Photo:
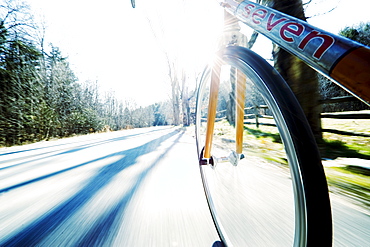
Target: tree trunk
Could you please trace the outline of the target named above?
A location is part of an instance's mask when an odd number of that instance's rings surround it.
[[[319,94],[318,77],[315,71],[308,66],[301,60],[274,44],[273,56],[274,58],[275,67],[290,86],[301,105],[310,125],[316,139],[318,143],[322,143],[321,122],[320,116],[321,110],[319,102],[320,96]],[[304,13],[302,2],[301,0],[273,0],[272,8],[303,20],[306,20]]]
[[[179,92],[179,87],[177,77],[176,77],[172,80],[171,84],[172,94],[172,100],[173,118],[173,124],[176,126],[180,124],[180,111]]]
[[[185,73],[183,70],[182,77],[181,95],[182,109],[182,116],[183,126],[189,126],[190,124],[190,110],[189,99],[188,90],[187,79],[185,75]]]
[[[235,126],[235,119],[236,105],[235,98],[236,100],[235,94],[235,90],[236,74],[236,70],[233,66],[230,71],[230,82],[231,90],[229,94],[229,100],[227,106],[227,113],[226,117],[228,121],[231,125]]]

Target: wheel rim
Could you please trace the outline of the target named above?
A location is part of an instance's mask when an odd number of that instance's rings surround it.
[[[293,238],[290,245],[293,246],[306,246],[308,233],[307,228],[307,216],[306,201],[299,161],[295,152],[295,147],[288,127],[285,123],[283,115],[280,111],[270,94],[268,88],[260,88],[264,85],[258,85],[259,91],[263,92],[265,100],[269,107],[273,112],[276,122],[279,127],[280,135],[285,146],[290,166],[290,172],[292,179],[292,189],[294,196],[293,208],[294,214],[294,223]],[[213,195],[212,189],[210,185],[209,173],[218,170],[217,167],[210,170],[208,166],[201,166],[200,168],[206,194],[209,205],[215,225],[219,233],[220,237],[226,244],[231,246],[231,243],[228,231],[230,227],[225,228],[223,222],[220,218],[215,200],[217,201]],[[197,105],[197,123],[196,134],[198,150],[199,155],[202,147],[201,132],[201,113],[202,103],[198,96]],[[202,79],[202,83],[197,94],[201,94],[206,88],[205,84],[206,79],[209,74],[209,70],[203,73]],[[249,69],[247,64],[241,64]],[[241,65],[240,64],[232,64],[240,67]],[[233,63],[232,61],[228,61],[229,63]],[[242,63],[239,60],[238,63]]]

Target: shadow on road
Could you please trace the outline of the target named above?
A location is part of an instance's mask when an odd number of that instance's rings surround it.
[[[24,153],[39,150],[56,148],[64,146],[66,147],[61,149],[48,151],[41,153],[44,154],[51,154],[42,158],[45,159],[58,155],[62,155],[79,151],[92,147],[100,145],[117,141],[121,141],[129,138],[136,137],[156,131],[159,131],[163,129],[153,129],[155,130],[147,131],[142,133],[138,133],[130,135],[126,135],[118,137],[108,139],[104,140],[100,139],[91,140],[86,144],[81,145],[79,142],[74,141],[70,141],[66,143],[37,148],[33,148],[24,150],[14,151],[0,154],[0,157],[13,154]],[[11,168],[35,161],[40,160],[37,158],[33,160],[28,160],[25,162],[18,163],[14,165],[4,167],[0,167],[0,170]],[[31,154],[28,156],[24,156],[21,158],[30,158],[39,156],[41,154]],[[6,160],[8,162],[16,161],[18,158]],[[69,145],[74,145],[72,147]]]
[[[117,155],[124,156],[124,158],[103,167],[90,179],[88,183],[73,196],[61,204],[49,211],[44,215],[25,227],[18,233],[1,243],[0,246],[35,246],[64,222],[90,201],[99,191],[107,185],[123,170],[136,164],[138,158],[157,149],[161,143],[179,133],[177,130],[172,132],[144,144],[138,147],[108,155],[73,167],[26,182],[23,185],[33,182],[71,170],[81,166],[88,165],[93,162]],[[152,161],[151,165],[139,175],[132,188],[121,198],[117,204],[112,206],[109,211],[105,212],[95,222],[83,239],[79,242],[79,246],[99,246],[118,231],[117,226],[128,203],[147,175],[157,164],[162,157],[158,157],[157,159]],[[169,152],[183,134],[183,131],[176,139],[171,146],[164,151]],[[108,141],[115,141],[113,139]]]

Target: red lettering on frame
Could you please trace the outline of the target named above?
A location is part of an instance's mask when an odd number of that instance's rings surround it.
[[[304,30],[304,26],[301,24],[294,22],[290,22],[285,24],[280,28],[280,35],[284,41],[288,42],[292,42],[295,40],[291,37],[289,37],[285,34],[289,33],[294,34],[292,35],[298,36],[302,34]]]
[[[243,16],[248,18],[250,16],[251,12],[251,10],[255,8],[255,5],[251,4],[247,4],[244,9],[245,9],[245,12],[243,12]]]
[[[288,19],[285,18],[283,18],[276,20],[278,21],[273,22],[273,17],[274,19],[275,15],[274,13],[271,13],[268,19],[267,24],[267,30],[270,31],[277,25],[282,22]]]
[[[328,50],[335,41],[335,39],[329,35],[321,34],[317,31],[313,30],[312,32],[307,35],[306,36],[300,43],[298,47],[302,50],[306,47],[307,43],[313,39],[318,38],[322,39],[322,43],[321,44],[318,48],[313,55],[314,58],[319,59],[321,58],[324,53]]]
[[[260,24],[262,19],[263,20],[266,16],[268,12],[266,11],[268,10],[263,9],[257,9],[252,15],[252,21],[256,24]]]

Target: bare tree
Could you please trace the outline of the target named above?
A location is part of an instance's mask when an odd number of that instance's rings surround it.
[[[189,89],[187,81],[186,73],[183,70],[182,76],[182,80],[181,78],[182,83],[181,90],[181,94],[180,98],[182,103],[182,122],[184,126],[189,126],[191,122],[190,121],[190,104]]]
[[[37,25],[35,23],[29,7],[25,2],[17,0],[4,0],[0,5],[0,26],[6,27],[7,33],[10,39],[24,39],[28,41],[34,41],[35,34]]]
[[[168,67],[168,76],[170,80],[171,86],[171,101],[173,116],[173,124],[175,125],[179,125],[180,123],[180,89],[178,75],[177,65],[175,61],[171,61],[171,60],[167,51],[166,55]]]

